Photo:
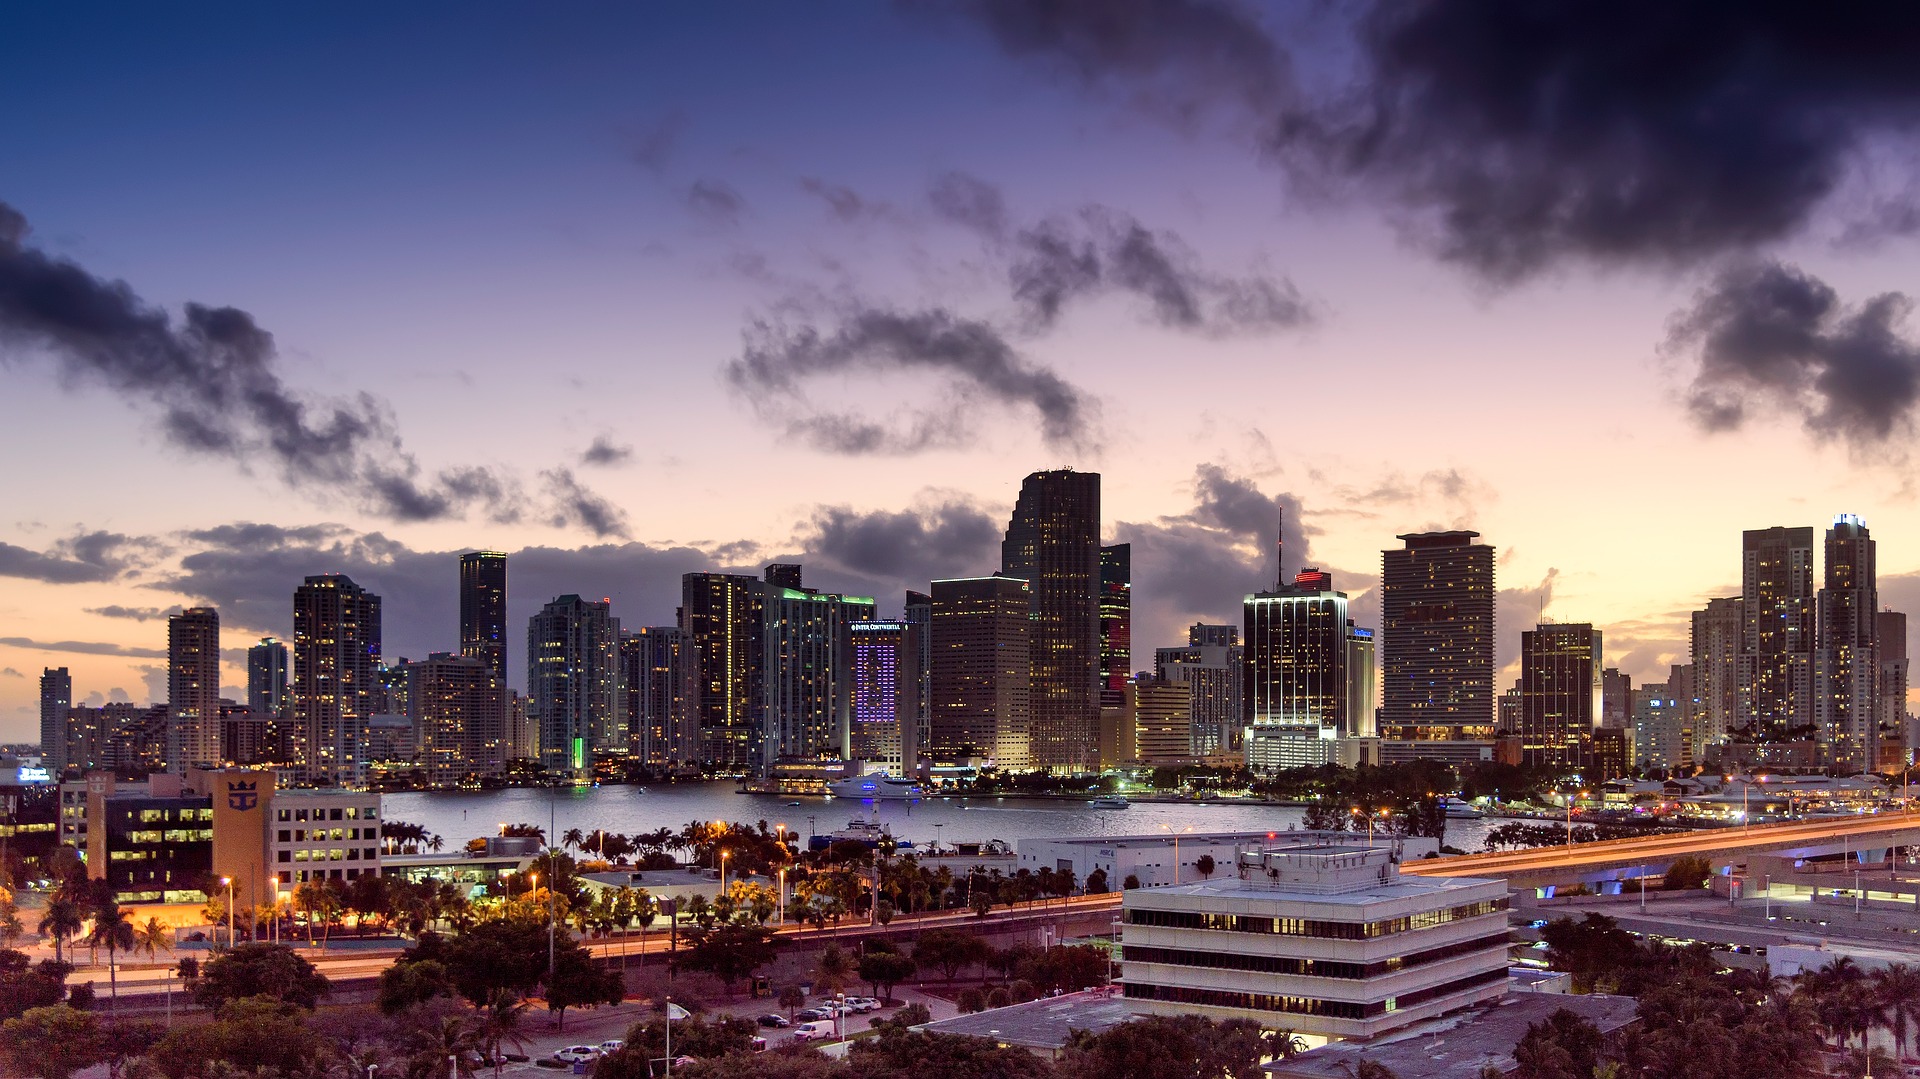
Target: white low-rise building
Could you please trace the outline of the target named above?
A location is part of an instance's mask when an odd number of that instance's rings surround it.
[[[1278,846],[1351,841],[1355,833],[1305,831],[1292,828],[1257,832],[1165,832],[1137,835],[1083,836],[1017,839],[1014,872],[1024,869],[1037,873],[1043,867],[1056,872],[1072,870],[1077,887],[1084,887],[1090,875],[1097,870],[1105,873],[1108,891],[1120,891],[1130,875],[1143,887],[1200,881],[1210,876],[1201,869],[1210,864],[1214,875],[1231,875],[1237,854]],[[1439,840],[1428,837],[1390,836],[1381,832],[1377,845],[1392,852],[1398,860],[1418,859],[1438,852]]]
[[[1409,1023],[1503,995],[1507,987],[1507,884],[1500,880],[1400,876],[1390,849],[1321,844],[1248,851],[1213,880],[1126,892],[1123,902],[1122,956],[1124,992],[1131,1006],[1146,1013],[1252,1019],[1267,1027],[1344,1039],[1369,1039]]]
[[[332,879],[344,882],[365,875],[381,874],[381,794],[374,792],[333,789],[283,789],[272,792],[267,841],[269,865],[281,892],[290,892],[300,884],[311,880]]]

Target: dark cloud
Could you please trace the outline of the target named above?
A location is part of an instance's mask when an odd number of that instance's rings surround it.
[[[368,512],[404,522],[458,517],[476,506],[497,521],[519,517],[519,496],[510,477],[470,466],[428,476],[403,446],[387,406],[366,393],[328,400],[300,393],[284,382],[272,337],[243,310],[187,304],[179,321],[142,301],[126,283],[107,281],[22,243],[24,223],[10,208],[0,235],[0,360],[22,363],[43,357],[53,360],[67,383],[101,385],[157,411],[162,434],[171,445],[190,453],[224,459],[246,469],[258,463],[272,467],[288,485],[360,504]]]
[[[862,513],[845,506],[820,507],[803,527],[799,538],[805,551],[843,569],[873,577],[894,579],[922,589],[934,578],[989,572],[999,565],[999,546],[1004,525],[1002,517],[965,500],[950,500],[907,511],[878,511]]]
[[[633,446],[615,443],[609,436],[601,435],[596,437],[580,459],[581,465],[602,466],[615,466],[624,464],[633,458],[634,451]]]
[[[79,654],[163,659],[167,657],[165,649],[126,646],[114,643],[79,641],[40,641],[24,637],[0,637],[0,645],[31,650]]]
[[[640,133],[635,139],[632,151],[632,158],[642,169],[657,176],[663,175],[676,150],[687,124],[687,119],[684,114],[676,112],[667,116]]]
[[[112,618],[143,622],[166,619],[181,612],[182,607],[174,606],[165,608],[153,607],[130,607],[118,605],[109,605],[102,607],[85,609],[87,613]]]
[[[1003,195],[998,187],[970,174],[954,171],[945,173],[935,179],[929,190],[929,202],[936,214],[948,221],[994,238],[1003,237],[1008,230],[1008,213]]]
[[[16,669],[9,667],[4,668],[0,668],[0,677],[17,678],[25,678],[24,674]]]
[[[1726,270],[1696,296],[1692,307],[1674,316],[1667,344],[1670,353],[1697,353],[1699,366],[1687,402],[1696,421],[1709,430],[1738,429],[1754,411],[1796,413],[1809,432],[1823,439],[1841,438],[1858,446],[1878,444],[1912,431],[1913,410],[1920,391],[1920,347],[1902,335],[1901,325],[1913,307],[1912,300],[1901,293],[1886,293],[1849,307],[1828,284],[1790,265],[1763,261]]]
[[[872,307],[845,312],[830,331],[758,321],[746,330],[743,352],[723,369],[728,383],[768,416],[783,419],[790,434],[824,450],[844,453],[913,452],[939,445],[956,445],[967,436],[958,419],[972,403],[1028,406],[1040,417],[1042,438],[1052,447],[1083,447],[1092,441],[1092,404],[1082,391],[1048,368],[1026,360],[992,326],[938,309],[902,313]],[[821,377],[916,372],[940,377],[948,384],[941,407],[934,410],[906,410],[904,421],[883,426],[863,416],[817,409],[804,399],[804,385]]]
[[[725,181],[713,178],[702,178],[694,182],[687,191],[685,198],[688,209],[700,218],[717,225],[735,225],[746,210],[746,201],[739,191]]]
[[[541,472],[552,507],[549,520],[555,528],[584,528],[596,538],[623,537],[628,536],[628,522],[625,512],[606,499],[579,484],[570,469],[560,468]]]
[[[1352,21],[1352,41],[1316,49],[1316,57],[1355,56],[1348,71],[1316,71],[1317,83],[1351,88],[1329,94],[1302,92],[1306,79],[1251,9],[1225,3],[984,0],[967,6],[1006,52],[1189,125],[1202,117],[1225,117],[1303,189],[1366,191],[1403,211],[1410,236],[1490,281],[1513,281],[1558,263],[1686,265],[1794,237],[1840,191],[1863,153],[1878,141],[1909,138],[1920,113],[1920,9],[1898,3],[1815,7],[1778,0],[1735,5],[1384,2],[1379,0]]]
[[[864,220],[891,216],[893,211],[886,203],[866,197],[846,186],[830,183],[816,178],[806,177],[799,182],[803,190],[821,199],[833,217],[841,222],[852,223]]]
[[[1496,622],[1495,663],[1496,677],[1505,679],[1496,685],[1496,695],[1510,686],[1512,678],[1517,676],[1522,632],[1541,623],[1552,604],[1554,588],[1560,570],[1550,567],[1538,585],[1497,589],[1495,615]],[[1511,548],[1504,555],[1513,553]]]
[[[53,545],[48,551],[39,552],[0,541],[0,577],[14,577],[55,584],[94,583],[115,580],[139,564],[152,545],[152,540],[103,531],[79,532]]]

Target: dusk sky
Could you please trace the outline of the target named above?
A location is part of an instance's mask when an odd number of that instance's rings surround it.
[[[1501,662],[1539,618],[1601,624],[1612,664],[1643,680],[1686,658],[1687,611],[1738,590],[1740,530],[1862,515],[1879,543],[1882,605],[1920,613],[1920,507],[1910,475],[1920,357],[1906,294],[1916,287],[1920,8],[1750,4],[1731,9],[1471,4],[1297,5],[983,0],[892,4],[12,6],[0,18],[0,601],[0,740],[33,740],[40,669],[72,667],[76,700],[164,700],[165,614],[187,604],[219,608],[233,694],[244,697],[244,647],[291,631],[291,593],[305,574],[344,572],[385,597],[387,659],[455,648],[456,554],[479,546],[510,551],[511,627],[560,592],[609,597],[626,626],[671,624],[683,571],[801,560],[810,586],[877,596],[881,614],[898,614],[904,588],[990,570],[1020,478],[1041,467],[1100,471],[1108,541],[1134,543],[1135,669],[1195,621],[1238,622],[1240,595],[1270,583],[1276,507],[1288,506],[1288,568],[1323,566],[1374,625],[1379,554],[1401,531],[1472,527],[1499,549]],[[524,631],[515,628],[509,661],[524,684]]]

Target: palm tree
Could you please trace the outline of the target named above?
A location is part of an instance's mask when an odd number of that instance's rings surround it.
[[[0,904],[0,946],[11,949],[15,943],[25,932],[24,924],[20,917],[17,905],[11,899]]]
[[[410,1070],[416,1074],[438,1076],[441,1063],[451,1059],[454,1063],[456,1073],[448,1079],[472,1079],[474,1072],[474,1057],[486,1047],[480,1033],[481,1024],[466,1015],[451,1011],[431,1014],[407,1040],[411,1061]]]
[[[1896,1056],[1905,1056],[1909,1026],[1920,1023],[1920,969],[1906,964],[1896,964],[1873,972],[1872,978],[1886,1024],[1894,1037]]]
[[[105,947],[109,954],[111,1010],[117,1012],[117,975],[116,952],[123,950],[131,951],[135,945],[135,931],[124,908],[110,898],[94,912],[94,928],[87,938],[90,946]]]
[[[51,937],[54,943],[56,961],[61,961],[63,954],[62,948],[63,942],[78,935],[83,927],[84,921],[77,903],[72,900],[57,896],[49,901],[45,913],[37,927],[37,931]]]
[[[1291,1030],[1270,1031],[1264,1038],[1266,1050],[1273,1058],[1282,1060],[1289,1059],[1308,1050],[1308,1046],[1304,1039]]]
[[[134,946],[129,950],[146,952],[150,961],[156,959],[159,951],[164,950],[171,956],[173,949],[173,929],[157,917],[150,917],[143,923],[134,927]]]
[[[527,1039],[522,1032],[523,1018],[528,1006],[525,1000],[504,989],[494,989],[475,1016],[476,1032],[494,1065],[496,1079],[501,1074],[501,1043],[509,1043],[517,1050],[524,1049]]]
[[[563,847],[579,849],[584,838],[581,828],[568,828],[562,835],[561,839]]]

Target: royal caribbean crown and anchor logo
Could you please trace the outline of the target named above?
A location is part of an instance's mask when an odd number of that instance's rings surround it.
[[[256,781],[245,781],[236,780],[228,782],[228,807],[236,811],[249,811],[257,806],[259,798]]]

